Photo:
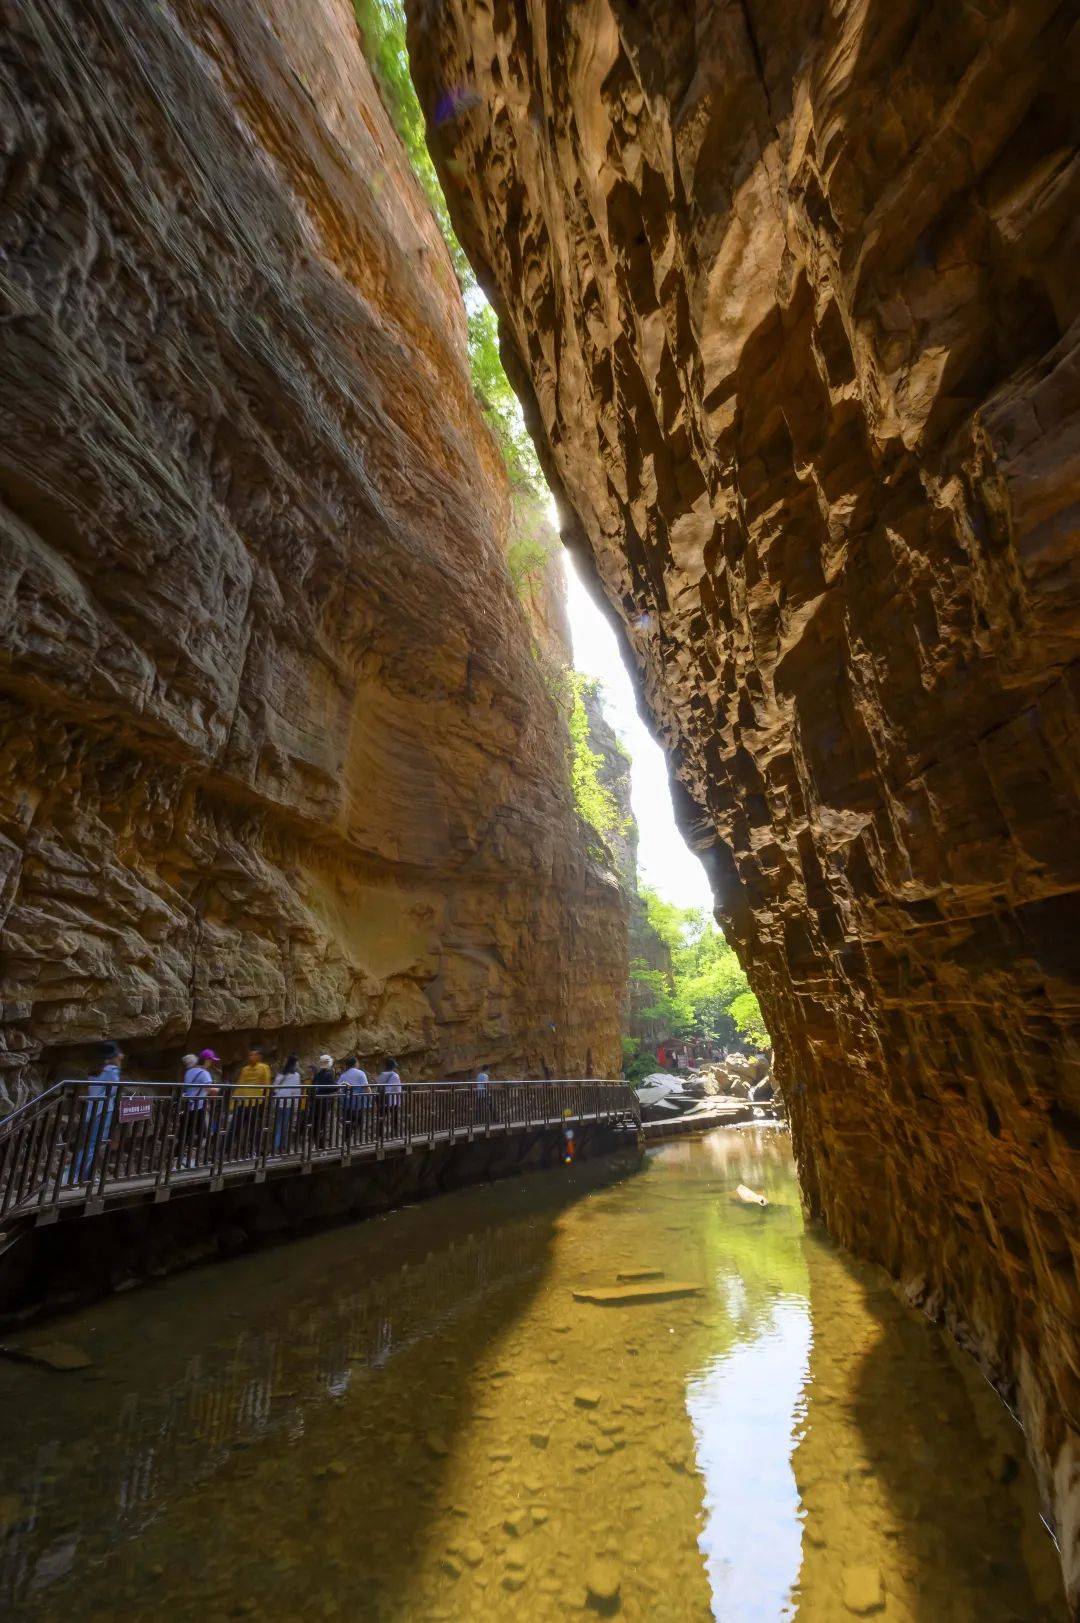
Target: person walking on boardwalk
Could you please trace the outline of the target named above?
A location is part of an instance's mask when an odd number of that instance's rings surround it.
[[[479,1120],[486,1121],[490,1119],[489,1073],[482,1067],[477,1073],[475,1079],[476,1113]]]
[[[313,1142],[319,1149],[326,1148],[331,1111],[331,1100],[338,1090],[337,1079],[335,1075],[333,1056],[323,1053],[312,1078],[311,1087],[312,1131]]]
[[[190,1166],[204,1157],[208,1135],[207,1101],[219,1092],[209,1066],[220,1063],[212,1049],[204,1049],[200,1055],[186,1054],[183,1061],[185,1068],[182,1086],[184,1106],[178,1150],[178,1160],[181,1165]]]
[[[343,1116],[352,1124],[354,1134],[361,1139],[366,1137],[365,1126],[371,1101],[371,1091],[366,1073],[359,1067],[356,1055],[350,1055],[345,1058],[338,1082],[342,1095]]]
[[[273,1091],[275,1103],[274,1154],[281,1154],[283,1149],[294,1148],[302,1094],[302,1082],[300,1066],[297,1055],[289,1054],[273,1080]]]
[[[382,1097],[385,1125],[385,1137],[395,1137],[400,1133],[402,1122],[402,1081],[397,1069],[396,1060],[387,1056],[382,1070],[376,1080],[376,1085]]]
[[[75,1130],[74,1147],[68,1182],[77,1184],[93,1176],[99,1148],[103,1144],[102,1154],[107,1154],[113,1116],[121,1078],[122,1053],[117,1043],[109,1041],[103,1044],[101,1051],[101,1068],[97,1077],[88,1084]]]
[[[260,1108],[268,1097],[271,1081],[271,1072],[260,1047],[254,1045],[249,1051],[247,1062],[241,1069],[234,1085],[230,1107],[230,1155],[235,1159],[247,1158],[255,1153],[254,1137],[256,1125],[260,1116]]]

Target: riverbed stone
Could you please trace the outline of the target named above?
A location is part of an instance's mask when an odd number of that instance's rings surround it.
[[[6,1533],[10,1529],[18,1525],[29,1513],[25,1502],[15,1494],[6,1493],[0,1495],[0,1534]]]
[[[0,1346],[0,1354],[16,1361],[34,1364],[60,1372],[80,1371],[91,1367],[94,1361],[83,1349],[71,1343],[58,1340]]]
[[[573,1291],[574,1300],[581,1303],[609,1306],[625,1306],[661,1302],[703,1295],[703,1286],[695,1283],[659,1280],[649,1283],[628,1284],[604,1287],[579,1288]]]
[[[615,1562],[605,1557],[600,1557],[593,1560],[588,1566],[585,1576],[586,1589],[590,1600],[602,1607],[611,1606],[619,1597],[621,1589],[621,1574]]]
[[[584,1387],[576,1390],[574,1394],[574,1403],[579,1408],[589,1410],[595,1409],[602,1403],[602,1394],[597,1388]]]
[[[885,1605],[885,1590],[880,1568],[869,1565],[858,1565],[845,1568],[842,1573],[842,1600],[847,1611],[857,1616],[869,1616],[883,1609]]]

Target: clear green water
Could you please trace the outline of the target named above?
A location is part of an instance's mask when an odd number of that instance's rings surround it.
[[[1018,1434],[992,1394],[931,1328],[899,1306],[884,1281],[803,1228],[786,1136],[749,1129],[653,1150],[642,1169],[599,1162],[470,1191],[116,1298],[37,1334],[78,1344],[95,1360],[87,1372],[63,1374],[0,1362],[0,1615],[26,1618],[539,1619],[599,1615],[586,1580],[617,1579],[622,1618],[827,1621],[870,1615],[902,1623],[1031,1623],[1064,1617],[1055,1551],[1039,1520]],[[698,1298],[606,1308],[573,1301],[573,1289],[613,1283],[618,1269],[648,1265],[703,1287]],[[731,1200],[740,1181],[767,1192],[766,1210]]]

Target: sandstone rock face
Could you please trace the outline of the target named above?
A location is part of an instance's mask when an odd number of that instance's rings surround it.
[[[348,0],[24,0],[4,2],[1,236],[6,314],[1,352],[0,843],[7,1098],[58,1075],[85,1074],[88,1041],[120,1037],[134,1074],[168,1075],[186,1047],[211,1039],[228,1060],[257,1032],[277,1051],[399,1053],[406,1075],[468,1075],[482,1060],[499,1075],[616,1073],[627,913],[614,876],[592,860],[569,793],[566,729],[543,682],[503,555],[510,510],[502,464],[469,389],[464,311],[451,263],[372,84]]]
[[[500,314],[508,357],[573,542],[623,624],[650,708],[685,790],[685,826],[713,865],[718,906],[766,1011],[791,1112],[806,1199],[847,1244],[884,1262],[929,1309],[944,1316],[1021,1409],[1074,1587],[1080,1583],[1080,1289],[1077,1278],[1080,1112],[1077,1048],[1077,492],[1080,467],[1076,8],[1049,0],[998,0],[975,9],[917,2],[776,6],[761,0],[593,0],[574,6],[411,0],[414,61],[458,232]]]

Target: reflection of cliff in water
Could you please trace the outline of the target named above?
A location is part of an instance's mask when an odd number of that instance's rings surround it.
[[[980,1618],[980,1623],[1053,1623],[1065,1619],[1059,1560],[1039,1516],[1033,1476],[1025,1458],[1023,1435],[971,1360],[924,1318],[904,1308],[883,1272],[855,1261],[818,1229],[807,1229],[804,1249],[814,1336],[793,1463],[800,1498],[803,1533],[799,1592],[807,1616],[844,1616],[844,1573],[859,1569],[872,1594],[877,1582],[888,1597],[888,1615],[899,1623],[936,1623],[944,1617]]]
[[[66,1376],[0,1364],[0,1399],[8,1417],[0,1459],[0,1596],[7,1604],[53,1587],[67,1572],[132,1537],[168,1503],[223,1470],[255,1443],[294,1443],[321,1420],[335,1402],[424,1342],[453,1344],[453,1327],[465,1321],[494,1328],[512,1320],[542,1277],[550,1250],[553,1222],[568,1203],[627,1174],[627,1163],[585,1163],[563,1179],[527,1179],[527,1198],[505,1222],[497,1219],[498,1191],[485,1189],[394,1215],[390,1231],[382,1220],[316,1237],[286,1249],[185,1276],[162,1289],[114,1300],[48,1332],[49,1339],[75,1338],[96,1360],[88,1376]],[[393,1233],[393,1257],[382,1248],[386,1234]]]

